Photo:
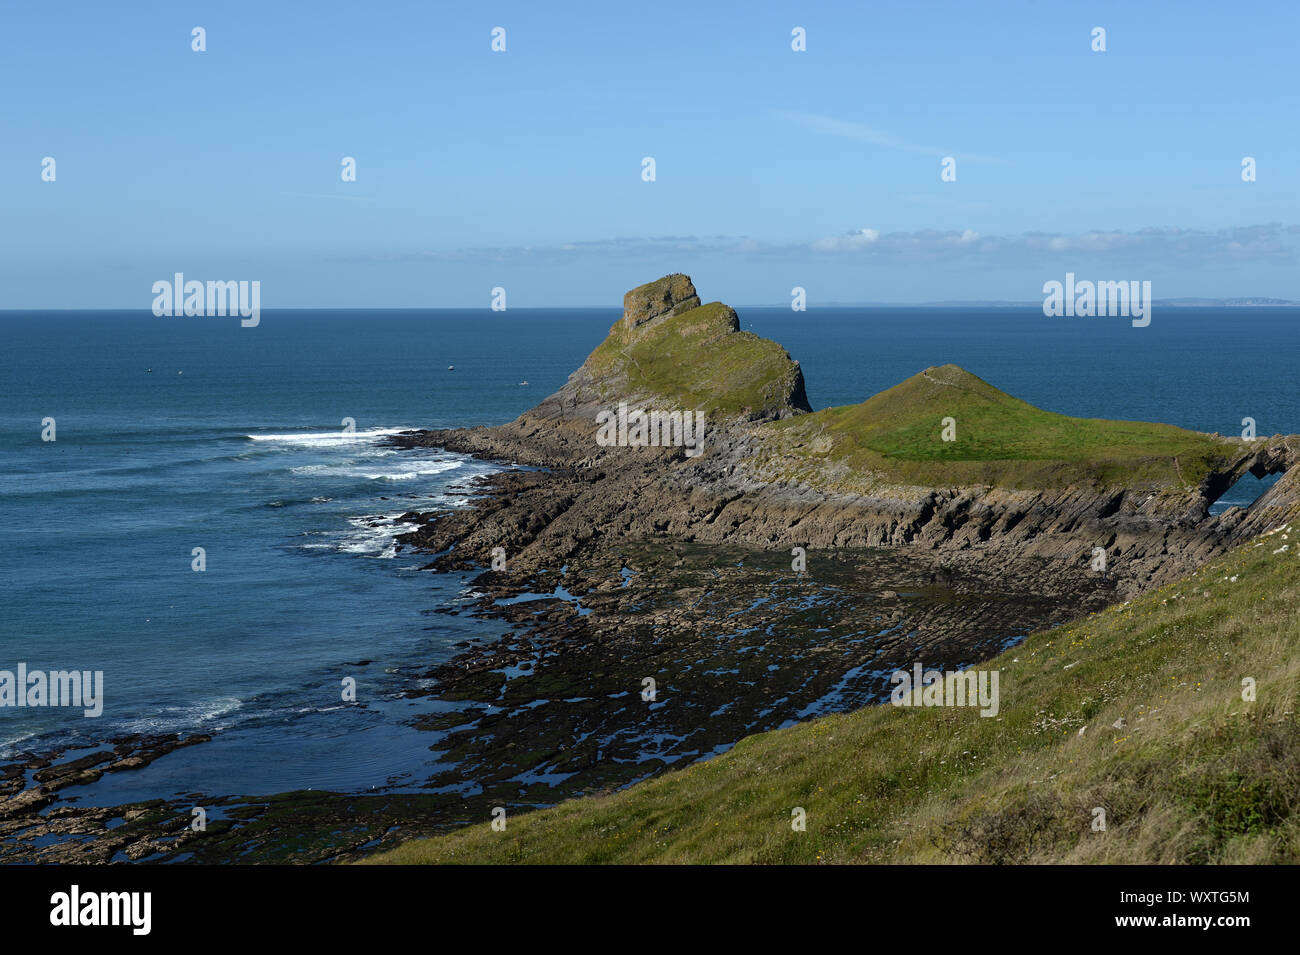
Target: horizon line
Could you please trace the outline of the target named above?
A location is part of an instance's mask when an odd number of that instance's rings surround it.
[[[505,309],[494,309],[490,306],[434,305],[272,305],[262,307],[261,311],[475,311],[498,312],[565,309],[587,311],[620,311],[623,306],[563,305],[512,305]],[[802,311],[835,308],[1042,308],[1040,300],[941,300],[924,302],[838,301],[807,305]],[[1152,304],[1168,307],[1206,307],[1239,308],[1300,307],[1300,300],[1279,299],[1268,296],[1246,296],[1214,297],[1176,297],[1152,300]],[[153,314],[149,306],[62,306],[0,305],[0,312],[19,311],[139,311]],[[778,302],[751,302],[728,306],[735,309],[754,308],[791,308],[788,301]],[[181,316],[156,316],[170,318],[194,318],[213,317],[203,315]]]

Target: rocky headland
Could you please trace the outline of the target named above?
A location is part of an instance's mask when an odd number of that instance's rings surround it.
[[[1293,435],[1246,441],[1155,424],[1075,419],[1034,408],[953,365],[929,368],[857,406],[812,411],[799,365],[777,344],[741,330],[735,311],[720,303],[702,304],[689,277],[673,274],[627,293],[623,317],[558,393],[501,427],[412,432],[392,439],[400,446],[436,446],[518,466],[483,480],[471,508],[406,516],[422,524],[404,542],[431,553],[430,570],[476,572],[477,613],[511,621],[514,638],[471,648],[430,673],[442,698],[462,700],[467,708],[447,719],[448,741],[466,774],[516,806],[621,785],[728,747],[745,735],[882,700],[892,671],[915,663],[950,669],[991,657],[1027,634],[1132,598],[1177,577],[1243,541],[1293,519],[1300,508],[1300,440]],[[699,448],[612,443],[600,427],[621,404],[626,411],[700,412],[708,423]],[[1251,507],[1209,516],[1209,505],[1246,472],[1285,474]],[[647,701],[641,690],[653,678],[659,696]]]
[[[1249,441],[1152,424],[1076,419],[1040,411],[953,365],[930,368],[857,406],[811,411],[799,365],[778,345],[740,329],[736,312],[721,303],[702,304],[689,277],[673,274],[628,292],[622,320],[557,393],[501,427],[412,432],[393,439],[402,446],[434,446],[545,470],[504,474],[485,483],[483,501],[470,511],[429,515],[407,542],[438,553],[437,568],[490,567],[493,548],[504,548],[513,579],[570,563],[569,592],[577,594],[622,582],[578,557],[631,541],[739,545],[787,553],[795,546],[820,549],[902,548],[949,568],[1055,589],[1092,573],[1098,546],[1106,553],[1105,572],[1121,599],[1169,579],[1232,546],[1290,519],[1300,505],[1300,436],[1276,436]],[[709,421],[700,454],[681,447],[600,446],[598,416],[622,403],[631,409],[698,410]],[[1251,507],[1209,516],[1209,505],[1246,473],[1284,475]],[[944,421],[953,422],[952,440],[944,440]]]
[[[399,447],[436,447],[502,462],[502,470],[476,483],[469,506],[403,515],[420,526],[400,543],[430,554],[427,570],[471,575],[466,601],[433,612],[497,619],[510,625],[504,640],[473,640],[412,678],[409,694],[434,704],[421,722],[440,765],[420,792],[357,796],[316,792],[209,799],[221,816],[204,834],[188,829],[189,804],[156,802],[108,809],[59,804],[56,790],[147,763],[189,740],[125,740],[92,757],[29,754],[4,770],[0,819],[6,858],[48,861],[329,861],[352,858],[416,836],[487,820],[493,808],[527,809],[618,788],[723,751],[745,736],[883,700],[892,672],[915,664],[949,670],[990,658],[1034,631],[1065,623],[1172,581],[1232,547],[1300,517],[1300,437],[1280,436],[1247,441],[1156,424],[1076,419],[1035,408],[952,364],[928,368],[855,406],[812,410],[800,366],[780,345],[742,330],[734,309],[702,301],[687,275],[671,275],[628,292],[622,317],[562,389],[500,427],[408,432],[391,439]],[[1282,475],[1252,506],[1209,515],[1209,506],[1244,473]],[[686,428],[687,415],[704,422],[702,433]]]

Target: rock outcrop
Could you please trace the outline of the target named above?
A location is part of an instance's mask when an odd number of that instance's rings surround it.
[[[633,289],[625,294],[623,322],[629,331],[663,317],[669,317],[701,306],[701,301],[689,276],[675,273]]]
[[[512,422],[502,426],[408,435],[397,443],[424,444],[447,442],[447,447],[519,463],[551,467],[589,467],[600,459],[617,468],[623,460],[624,447],[609,457],[595,440],[600,412],[616,412],[620,402],[635,410],[701,414],[711,433],[741,425],[781,419],[810,412],[801,368],[780,345],[741,329],[736,311],[718,301],[702,305],[689,276],[669,275],[626,293],[624,315],[561,389]]]

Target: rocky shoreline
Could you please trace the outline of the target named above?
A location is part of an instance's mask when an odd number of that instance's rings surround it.
[[[789,555],[745,547],[625,542],[609,555],[617,584],[589,588],[597,563],[537,572],[484,572],[475,581],[475,604],[441,611],[507,620],[513,633],[506,640],[467,644],[449,661],[413,676],[411,694],[431,697],[443,711],[420,721],[441,761],[419,793],[399,792],[369,796],[314,792],[259,796],[204,796],[109,807],[87,806],[62,798],[66,791],[108,773],[145,766],[176,748],[207,741],[201,736],[119,741],[106,753],[28,755],[6,768],[0,813],[0,859],[29,862],[324,862],[346,860],[403,840],[489,819],[497,805],[514,812],[616,788],[724,750],[746,735],[881,701],[888,691],[888,674],[919,659],[945,669],[989,657],[1032,630],[1057,624],[1113,601],[1113,581],[1096,581],[1047,596],[932,567],[931,563],[885,550],[807,551],[809,572],[792,572]],[[492,489],[544,476],[538,472],[515,472],[487,480]],[[190,830],[191,807],[203,804],[210,816],[204,833]],[[655,699],[643,698],[646,678],[655,680]]]

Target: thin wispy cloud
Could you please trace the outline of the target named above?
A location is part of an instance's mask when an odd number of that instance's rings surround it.
[[[394,262],[472,262],[565,264],[587,259],[639,259],[706,255],[792,259],[811,256],[874,257],[903,262],[976,260],[1010,266],[1056,261],[1064,254],[1126,263],[1177,264],[1196,268],[1252,261],[1292,263],[1300,259],[1300,225],[1267,224],[1204,230],[1171,226],[1125,231],[1089,231],[1077,233],[1032,232],[985,235],[974,229],[894,231],[863,227],[811,240],[772,241],[746,236],[709,235],[702,236],[619,237],[529,246],[480,247],[371,255],[366,260]]]
[[[1006,164],[1006,160],[995,157],[960,152],[908,142],[893,134],[858,122],[842,120],[817,114],[781,110],[776,112],[777,116],[818,134],[853,140],[891,149],[941,157],[950,156],[967,162],[990,164]]]

